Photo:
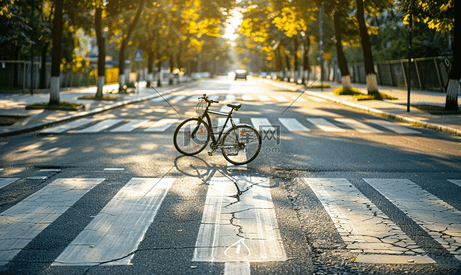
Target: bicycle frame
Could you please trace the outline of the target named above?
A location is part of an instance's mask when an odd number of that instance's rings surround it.
[[[228,122],[230,121],[233,127],[229,130],[233,130],[237,127],[236,126],[232,118],[232,114],[234,110],[233,107],[229,113],[224,113],[216,111],[209,110],[209,108],[211,104],[211,102],[207,102],[207,106],[203,114],[204,115],[199,116],[198,118],[200,122],[203,122],[211,136],[212,142],[212,144],[218,144],[218,141],[220,141]],[[213,131],[213,127],[211,119],[208,113],[209,113],[221,116],[225,116],[227,117],[222,129],[221,130],[217,139],[215,137],[216,133]],[[198,124],[197,126],[192,132],[192,137],[196,135],[195,134],[198,130],[199,126]],[[238,140],[238,136],[236,136],[237,142],[239,142]],[[204,120],[205,117],[207,121]]]

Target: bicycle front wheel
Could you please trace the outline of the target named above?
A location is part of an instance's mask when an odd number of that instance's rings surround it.
[[[254,160],[258,155],[261,149],[262,139],[256,129],[250,126],[246,125],[240,125],[233,129],[227,132],[223,138],[223,143],[222,152],[225,159],[229,162],[235,165],[241,165],[246,164]]]
[[[190,118],[181,123],[176,129],[174,133],[173,139],[175,148],[181,153],[189,156],[197,154],[204,150],[208,143],[210,138],[210,134],[207,127],[205,123],[197,118]]]

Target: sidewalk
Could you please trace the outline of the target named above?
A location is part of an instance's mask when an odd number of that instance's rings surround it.
[[[277,87],[294,91],[302,92],[306,95],[313,96],[345,105],[354,108],[363,110],[370,114],[408,123],[420,127],[427,128],[448,133],[454,135],[461,136],[461,114],[453,114],[437,115],[422,111],[412,107],[410,108],[410,112],[407,112],[407,91],[405,88],[384,86],[379,86],[379,91],[398,98],[398,100],[373,100],[357,101],[351,96],[339,96],[332,93],[335,88],[341,87],[341,83],[325,82],[323,84],[329,84],[333,88],[323,89],[322,92],[319,88],[313,89],[307,89],[303,86],[298,84],[259,78],[255,78],[264,82]],[[411,90],[410,101],[410,106],[418,104],[445,106],[446,94],[438,92]],[[351,85],[365,94],[368,92],[365,84],[354,84]],[[458,103],[461,108],[461,94],[458,97]]]
[[[104,85],[104,95],[116,96],[118,99],[115,101],[78,99],[80,96],[96,94],[96,87],[75,88],[68,90],[64,90],[60,92],[60,102],[67,102],[85,104],[85,111],[28,110],[24,109],[27,105],[40,102],[45,103],[49,102],[49,93],[35,93],[34,95],[22,94],[12,94],[0,93],[0,120],[6,121],[6,117],[11,117],[22,116],[27,118],[22,119],[10,126],[0,126],[0,137],[13,136],[29,132],[66,121],[102,112],[110,109],[137,102],[148,100],[160,96],[153,88],[145,88],[145,83],[141,82],[141,87],[136,93],[128,94],[108,94],[109,91],[118,89],[118,84]],[[162,87],[156,88],[157,91],[163,94],[182,89],[183,87],[194,83],[190,81],[176,85],[170,85],[162,83]]]

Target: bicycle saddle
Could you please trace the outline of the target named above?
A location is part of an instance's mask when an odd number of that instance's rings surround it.
[[[233,108],[234,110],[238,110],[241,106],[241,104],[239,103],[230,103],[228,104],[227,105],[227,106]]]

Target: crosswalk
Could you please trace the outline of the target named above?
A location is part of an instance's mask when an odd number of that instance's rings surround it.
[[[259,95],[237,94],[216,94],[208,96],[208,98],[213,100],[226,102],[243,101],[259,101],[266,102],[273,101],[282,103],[301,102],[311,101],[314,102],[326,102],[326,100],[319,98],[311,96],[307,96],[281,95]],[[175,103],[182,101],[197,102],[202,95],[191,95],[193,96],[179,95],[175,96],[171,95],[162,95],[164,96],[157,97],[150,100],[152,102],[156,102],[156,103],[164,101]]]
[[[338,117],[338,118],[329,117],[307,116],[303,118],[283,117],[278,118],[258,117],[248,117],[240,113],[236,113],[232,116],[244,123],[250,123],[259,130],[269,130],[280,129],[281,131],[296,132],[308,132],[321,131],[335,133],[339,133],[351,130],[363,133],[383,134],[387,133],[406,134],[420,134],[419,131],[406,127],[394,122],[390,122],[382,119],[368,119],[364,120]],[[78,133],[83,134],[106,133],[128,133],[132,132],[161,133],[175,128],[182,120],[172,118],[154,119],[135,119],[109,118],[102,120],[87,118],[77,120],[41,130],[39,133],[44,134],[57,134],[70,133],[74,134]],[[310,96],[290,95],[259,95],[237,94],[214,94],[209,96],[209,99],[216,100],[220,100],[224,103],[233,102],[237,100],[250,101],[276,101],[282,103],[301,102],[309,100],[312,101],[319,101],[319,99]],[[180,101],[192,102],[196,102],[201,95],[164,95],[150,100],[157,103],[165,101],[176,103]],[[232,109],[224,104],[221,107],[220,112],[227,113]],[[220,120],[212,116],[214,126]]]
[[[313,117],[306,117],[305,119],[291,118],[281,118],[271,119],[264,117],[252,117],[248,118],[240,117],[234,117],[234,121],[245,123],[250,122],[258,131],[273,130],[279,127],[281,131],[298,132],[320,131],[337,133],[349,131],[357,131],[363,133],[383,134],[388,132],[399,134],[420,134],[419,131],[401,125],[397,123],[378,119],[371,119],[361,120],[346,118],[332,118],[332,119]],[[145,119],[117,119],[111,118],[99,121],[91,119],[83,119],[48,128],[42,130],[38,133],[47,134],[78,133],[92,134],[104,132],[117,133],[144,132],[164,132],[169,129],[174,129],[182,120],[172,118],[155,120]],[[221,126],[223,121],[222,118],[213,118],[213,126],[217,123]],[[228,109],[223,107],[222,112],[228,112]]]
[[[284,243],[279,227],[270,188],[274,185],[273,179],[248,175],[229,177],[211,177],[202,214],[193,255],[190,260],[194,262],[223,262],[228,270],[242,270],[248,274],[251,263],[284,261],[288,259]],[[304,187],[297,195],[297,201],[303,201],[309,191],[318,199],[345,244],[345,249],[356,256],[356,262],[383,264],[436,263],[437,257],[433,258],[430,249],[402,228],[351,181],[345,178],[304,178],[293,178]],[[132,265],[132,259],[150,226],[156,222],[155,218],[163,202],[170,194],[171,187],[175,184],[183,184],[187,178],[145,178],[133,177],[121,187],[105,206],[53,261],[52,266]],[[44,230],[87,194],[91,195],[96,186],[104,182],[106,178],[56,178],[47,185],[0,214],[0,267],[7,264]],[[401,213],[411,219],[448,253],[461,262],[461,211],[421,187],[417,182],[407,179],[383,178],[362,178],[362,182],[378,192]],[[21,178],[0,178],[0,188],[19,180]],[[458,189],[461,179],[447,179],[447,183]],[[243,191],[239,196],[234,196],[237,187]]]

